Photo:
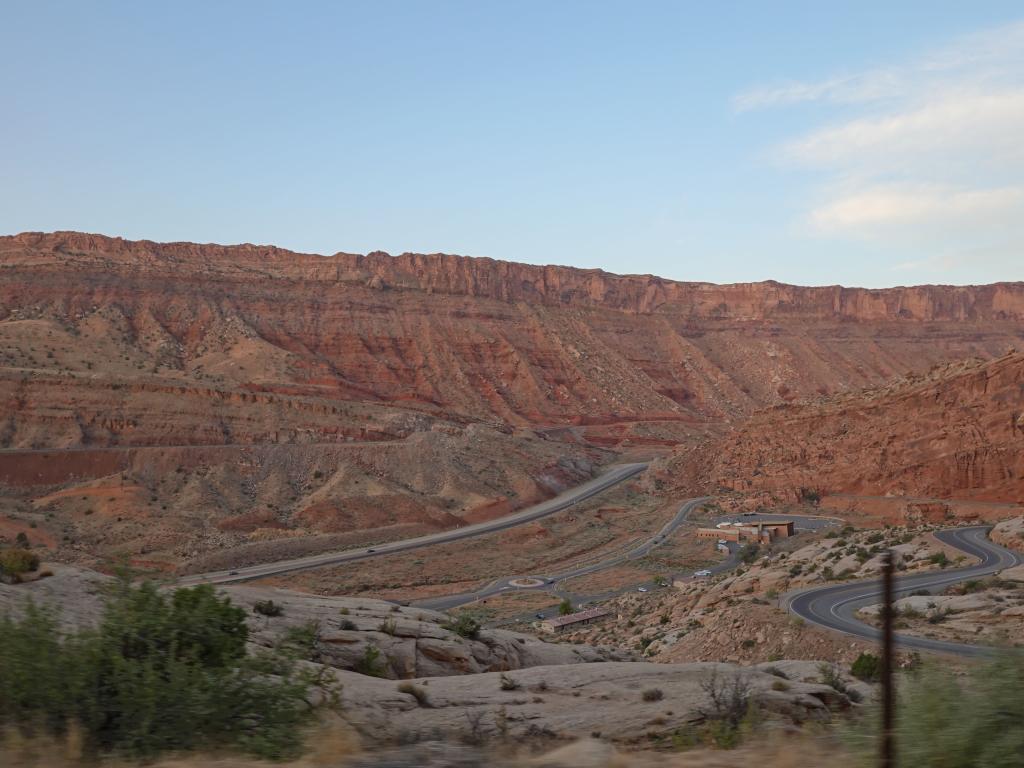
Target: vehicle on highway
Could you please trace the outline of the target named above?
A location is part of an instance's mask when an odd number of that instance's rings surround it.
[[[367,553],[374,553],[376,550],[372,548],[368,549],[367,548]]]
[[[643,593],[644,593],[648,592],[648,588],[643,586],[642,586],[638,588],[638,592]]]
[[[238,575],[238,571],[230,571],[228,575],[231,576]]]
[[[711,571],[706,569],[702,569],[697,571],[693,573],[693,577],[698,578],[705,578],[711,576]]]
[[[544,619],[545,617],[546,616],[542,613],[536,613],[535,616],[538,619]]]

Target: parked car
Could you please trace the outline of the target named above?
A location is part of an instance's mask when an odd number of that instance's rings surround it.
[[[695,571],[693,575],[696,578],[705,578],[711,576],[711,571],[706,569]]]
[[[546,617],[545,616],[543,613],[536,613],[535,616],[537,619],[542,620]]]
[[[642,586],[638,588],[638,592],[643,593],[644,593],[648,592],[648,588],[643,586]]]

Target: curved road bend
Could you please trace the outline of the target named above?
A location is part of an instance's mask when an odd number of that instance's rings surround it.
[[[220,584],[239,582],[288,573],[342,564],[498,532],[554,514],[599,494],[611,487],[643,471],[648,467],[648,463],[631,463],[611,467],[598,477],[564,492],[553,498],[504,517],[419,537],[374,545],[369,547],[309,556],[293,559],[187,576],[178,580],[178,585],[190,585],[203,583]]]
[[[443,611],[488,598],[506,591],[551,591],[557,598],[565,597],[575,603],[607,600],[635,590],[642,585],[652,589],[657,585],[653,582],[631,585],[592,595],[571,594],[558,591],[557,585],[568,580],[598,572],[632,560],[640,559],[665,542],[689,517],[694,511],[713,497],[708,496],[684,500],[676,514],[657,534],[626,552],[593,564],[561,572],[548,576],[537,574],[504,577],[494,581],[479,591],[431,598],[412,602],[416,606]],[[782,516],[758,513],[750,513],[740,516],[733,515],[717,518],[714,522],[737,520],[747,521],[787,519],[804,523],[803,529],[810,530],[837,524],[834,519],[815,516],[795,515]],[[707,567],[712,577],[730,571],[740,564],[740,545],[730,543],[728,556],[722,561]],[[511,582],[524,578],[534,579],[541,583],[530,587],[517,587]],[[539,613],[546,614],[558,609],[548,609]]]
[[[629,550],[602,561],[560,572],[549,576],[537,575],[504,577],[494,581],[478,591],[425,599],[412,602],[417,606],[442,611],[454,608],[504,592],[539,590],[547,590],[561,582],[595,573],[645,556],[662,544],[686,521],[693,511],[712,497],[701,497],[687,500],[681,505],[674,517],[659,530],[655,535]],[[510,582],[523,578],[534,579],[541,583],[531,587],[516,587]]]
[[[876,642],[880,641],[881,631],[864,623],[856,618],[857,610],[880,602],[881,586],[878,580],[818,588],[790,594],[784,601],[790,611],[808,622],[824,628]],[[917,590],[934,591],[959,582],[988,575],[1024,562],[1024,557],[992,542],[987,536],[990,525],[939,531],[934,534],[943,542],[980,559],[978,564],[964,568],[952,569],[909,576],[898,576],[895,582],[895,593],[897,598]],[[895,638],[898,647],[969,656],[979,656],[991,652],[990,648],[898,634]]]

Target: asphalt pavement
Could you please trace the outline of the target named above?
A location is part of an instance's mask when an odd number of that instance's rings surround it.
[[[549,500],[504,517],[423,536],[338,552],[327,553],[182,577],[177,583],[184,586],[203,583],[220,584],[240,582],[293,572],[332,566],[489,534],[534,521],[563,510],[599,494],[611,487],[645,470],[648,463],[630,463],[613,466],[594,479],[568,490]]]
[[[661,545],[686,521],[693,511],[711,498],[700,497],[684,501],[674,516],[653,536],[626,551],[595,563],[579,566],[551,574],[523,574],[501,577],[477,591],[437,597],[413,602],[417,606],[443,611],[481,600],[509,591],[528,591],[532,590],[551,591],[561,598],[557,586],[563,582],[602,571],[646,556],[655,548]],[[646,585],[633,585],[619,590],[585,597],[565,595],[575,602],[608,598]],[[536,582],[535,586],[521,587],[512,583],[526,580]],[[647,588],[656,586],[652,581]]]
[[[810,623],[832,630],[875,642],[880,642],[881,632],[856,618],[857,611],[864,607],[880,603],[881,597],[881,582],[877,579],[869,582],[849,583],[798,591],[785,596],[783,604],[792,612]],[[1023,562],[1021,555],[994,543],[988,537],[989,525],[939,531],[934,535],[942,541],[980,559],[977,564],[965,568],[949,569],[908,576],[897,576],[895,590],[897,599],[919,590],[936,593],[953,584],[990,575]],[[895,639],[899,648],[947,653],[965,656],[977,656],[991,653],[991,648],[898,634]]]

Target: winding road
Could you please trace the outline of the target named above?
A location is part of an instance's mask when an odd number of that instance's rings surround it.
[[[605,570],[644,557],[667,540],[688,518],[693,511],[712,497],[699,497],[684,501],[674,516],[652,537],[624,552],[601,561],[548,575],[511,576],[498,579],[477,591],[426,599],[413,602],[418,606],[435,610],[447,610],[490,597],[506,591],[553,590],[559,583]],[[638,585],[633,585],[622,590],[586,599],[605,599],[623,591],[634,589]],[[533,582],[532,586],[520,586],[513,582]]]
[[[877,580],[797,591],[784,597],[783,605],[796,615],[817,626],[876,642],[880,641],[880,631],[856,618],[857,610],[879,603],[881,598],[881,583]],[[1024,562],[1024,557],[993,542],[987,536],[990,525],[937,531],[934,535],[941,541],[979,559],[978,564],[967,567],[898,577],[895,583],[896,598],[919,590],[938,591],[952,584],[989,575]],[[898,634],[895,637],[897,645],[904,648],[969,656],[980,656],[991,652],[991,648]]]
[[[596,478],[566,491],[551,499],[497,519],[413,538],[378,544],[370,547],[321,554],[182,577],[177,584],[184,586],[206,583],[223,584],[240,582],[288,573],[332,566],[484,535],[504,530],[551,515],[593,497],[648,468],[648,463],[630,463],[613,466]]]
[[[549,516],[597,495],[647,469],[647,463],[632,463],[613,466],[599,476],[556,497],[501,518],[418,537],[366,547],[181,577],[179,585],[236,583],[288,573],[337,565],[495,533]],[[497,579],[478,591],[418,600],[413,604],[437,610],[447,610],[505,592],[531,590],[557,591],[558,584],[642,558],[667,541],[709,497],[699,497],[683,501],[674,516],[656,534],[624,551],[600,561],[545,575],[511,576]],[[880,582],[874,580],[798,590],[783,596],[782,606],[813,625],[875,642],[881,638],[879,630],[857,619],[857,611],[880,601]],[[937,539],[980,560],[973,566],[898,577],[895,589],[897,598],[922,589],[934,593],[952,584],[989,575],[1024,562],[1024,556],[993,543],[987,536],[990,525],[936,531]],[[976,657],[991,652],[990,648],[898,634],[895,641],[904,648]],[[713,575],[733,569],[739,562],[738,547],[731,546],[729,557],[708,569]],[[835,523],[821,518],[785,516],[803,521],[808,529]],[[633,585],[604,594],[582,598],[588,600],[606,599],[637,588]],[[746,520],[763,516],[756,513],[740,516]]]

